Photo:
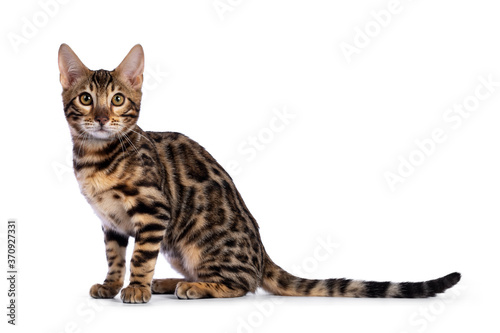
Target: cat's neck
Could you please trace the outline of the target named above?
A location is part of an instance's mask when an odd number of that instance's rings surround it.
[[[126,132],[108,139],[98,139],[90,137],[87,135],[72,135],[73,147],[73,152],[75,157],[83,157],[90,154],[95,155],[106,155],[109,151],[118,145],[125,151],[130,149],[132,153],[135,152],[134,145],[136,147],[141,137],[145,133],[137,126],[133,126],[135,127]]]

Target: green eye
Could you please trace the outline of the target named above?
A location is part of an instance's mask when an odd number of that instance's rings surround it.
[[[124,103],[125,99],[125,97],[121,94],[117,94],[113,96],[112,100],[112,104],[115,106],[120,106]]]
[[[92,104],[92,96],[88,93],[82,93],[79,98],[79,99],[82,104],[87,106]]]

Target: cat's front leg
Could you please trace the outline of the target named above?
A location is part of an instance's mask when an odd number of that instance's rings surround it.
[[[136,227],[135,234],[136,232],[134,249],[130,268],[131,272],[129,285],[121,291],[121,297],[124,303],[145,303],[149,301],[151,297],[151,285],[155,266],[160,247],[161,242],[164,236],[168,219],[162,218],[158,218],[158,215],[165,217],[163,214],[146,214],[142,210],[141,213],[131,217]]]
[[[125,261],[126,249],[128,242],[128,237],[120,234],[110,229],[103,227],[105,239],[106,255],[108,263],[108,272],[103,284],[96,284],[91,287],[90,294],[93,298],[113,298],[118,294],[124,283],[125,269]]]

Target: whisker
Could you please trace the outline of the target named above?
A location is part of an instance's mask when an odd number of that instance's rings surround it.
[[[81,132],[75,139],[75,141],[80,139],[80,138],[86,134],[85,132]]]
[[[153,141],[151,141],[151,139],[144,135],[143,135],[140,133],[131,129],[131,131],[139,135],[150,142],[151,142],[151,143],[153,146],[154,148],[155,145]]]
[[[123,153],[126,153],[125,147],[124,146],[123,141],[120,136],[120,135],[115,136],[117,137],[120,142],[121,148]],[[128,155],[128,152],[127,153]]]
[[[80,142],[80,143],[77,155],[80,156],[80,152],[87,138],[88,134],[89,133],[83,132],[85,133],[81,133],[84,134],[83,138]]]
[[[144,166],[144,162],[140,154],[138,149],[137,148],[131,140],[127,135],[126,133],[122,133],[122,137],[126,139],[135,151],[139,157],[140,161],[141,159],[142,166]]]
[[[154,147],[154,143],[147,137],[136,131],[132,129],[130,129],[131,131],[137,134],[141,137],[147,139]]]

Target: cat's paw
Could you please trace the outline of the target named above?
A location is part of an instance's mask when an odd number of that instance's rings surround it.
[[[151,286],[152,294],[163,294],[165,293],[162,286],[162,280],[154,279],[153,278]]]
[[[91,297],[96,298],[111,298],[115,297],[118,293],[121,287],[114,286],[107,284],[96,284],[91,287],[90,292],[89,292]]]
[[[147,303],[151,298],[151,288],[144,287],[136,285],[129,285],[129,286],[121,290],[121,298],[124,303],[135,303],[133,304],[142,303]]]
[[[195,283],[183,282],[179,282],[176,287],[175,294],[176,295],[178,299],[197,299],[206,297],[206,294],[202,288],[200,288],[200,284]]]
[[[152,283],[151,288],[153,294],[174,294],[175,292],[176,286],[179,282],[183,282],[184,280],[185,279],[170,278],[168,279],[153,279]]]

